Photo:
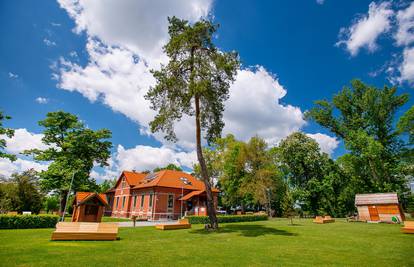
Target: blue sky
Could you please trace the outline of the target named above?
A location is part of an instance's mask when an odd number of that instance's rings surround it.
[[[112,177],[122,169],[149,169],[170,162],[190,167],[195,158],[193,134],[191,120],[186,118],[177,125],[180,142],[174,145],[164,141],[161,135],[151,135],[146,127],[152,115],[142,97],[153,82],[148,71],[166,60],[160,48],[166,39],[166,16],[175,15],[194,21],[203,16],[210,16],[220,25],[216,41],[217,46],[224,51],[237,50],[244,66],[231,90],[231,96],[224,115],[226,123],[225,133],[231,132],[244,141],[257,133],[271,143],[276,143],[293,131],[300,130],[313,136],[325,151],[336,157],[344,153],[343,145],[329,132],[315,124],[302,121],[301,114],[313,106],[313,100],[328,99],[352,79],[357,78],[376,86],[396,84],[400,93],[412,93],[414,78],[414,35],[411,27],[414,23],[414,5],[409,1],[315,1],[220,1],[202,0],[186,1],[182,0],[168,1],[78,1],[61,0],[57,1],[0,1],[0,73],[0,108],[13,118],[5,124],[19,130],[16,137],[8,141],[8,151],[18,153],[25,148],[42,147],[40,140],[42,130],[37,124],[49,111],[62,110],[76,114],[92,129],[107,128],[113,132],[113,151],[110,168],[94,170],[93,176],[98,179]],[[0,175],[30,167],[41,169],[47,167],[20,155],[18,163],[0,162]],[[400,114],[414,104],[411,98]]]

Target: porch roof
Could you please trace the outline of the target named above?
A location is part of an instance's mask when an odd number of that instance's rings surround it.
[[[92,192],[77,192],[74,199],[73,203],[78,206],[84,203],[90,199],[96,197],[103,205],[108,206],[109,206],[107,201],[106,198],[105,194],[100,194]]]
[[[181,198],[178,200],[182,200],[184,201],[188,200],[194,196],[196,196],[201,194],[206,191],[203,190],[201,191],[193,191],[185,195]]]

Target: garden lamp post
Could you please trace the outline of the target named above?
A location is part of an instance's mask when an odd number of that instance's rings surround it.
[[[191,185],[191,184],[190,180],[189,182],[187,178],[183,177],[180,178],[182,191],[181,194],[181,205],[180,214],[180,218],[182,218],[183,202],[183,189],[184,185]]]
[[[65,205],[61,220],[63,223],[64,219],[66,213],[67,203],[68,203],[71,190],[74,178],[76,172],[75,170],[72,174],[72,177],[71,182],[69,188],[69,190],[67,196]]]
[[[271,216],[271,190],[270,188],[266,188],[268,201],[268,216]]]

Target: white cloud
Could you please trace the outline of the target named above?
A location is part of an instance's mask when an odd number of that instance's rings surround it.
[[[161,167],[167,165],[171,163],[181,166],[191,167],[196,160],[196,152],[178,152],[170,148],[164,147],[157,147],[145,146],[139,145],[134,148],[129,149],[125,149],[123,146],[119,145],[115,157],[115,161],[120,170],[130,170],[135,169],[140,171],[147,170],[151,170],[157,167]]]
[[[368,14],[364,15],[356,20],[349,28],[342,28],[340,31],[340,40],[336,44],[337,46],[344,45],[348,51],[352,56],[356,56],[362,47],[366,47],[371,52],[375,51],[378,47],[376,42],[379,36],[384,33],[389,31],[391,28],[391,19],[395,12],[391,8],[390,2],[383,2],[379,4],[372,2],[369,6]]]
[[[403,52],[403,60],[399,68],[400,76],[397,80],[402,83],[402,82],[406,81],[410,83],[410,84],[414,83],[414,47],[410,48],[405,48]]]
[[[78,57],[78,55],[76,51],[71,51],[69,54],[71,57],[76,58]]]
[[[225,105],[224,120],[226,124],[224,129],[224,133],[233,133],[239,139],[246,141],[251,137],[258,134],[271,144],[275,144],[291,133],[300,129],[305,123],[301,110],[297,107],[289,105],[284,105],[279,103],[280,99],[284,97],[287,92],[273,76],[262,67],[259,67],[255,70],[239,70],[236,80],[230,89],[230,97]]]
[[[102,102],[113,110],[121,113],[139,124],[141,134],[151,134],[147,128],[155,113],[144,96],[155,81],[148,69],[159,67],[159,62],[164,60],[160,47],[165,43],[167,36],[167,15],[175,15],[193,20],[206,15],[211,7],[211,0],[195,1],[189,6],[187,1],[143,1],[139,2],[117,1],[97,4],[93,1],[79,1],[75,3],[61,0],[60,5],[66,9],[77,25],[76,32],[86,31],[88,38],[86,48],[90,60],[85,67],[62,58],[59,64],[53,68],[58,74],[58,86],[62,89],[80,93],[92,102]],[[235,83],[230,87],[230,97],[226,103],[224,118],[225,124],[224,133],[234,133],[237,137],[245,141],[255,135],[260,135],[273,144],[305,125],[301,110],[297,107],[281,104],[279,100],[286,95],[286,89],[281,86],[278,80],[261,66],[254,69],[239,70]],[[112,159],[111,167],[105,169],[104,177],[112,178],[120,169],[152,169],[158,166],[173,163],[190,167],[195,156],[194,152],[177,152],[177,148],[164,141],[162,132],[152,135],[165,145],[161,148],[141,146],[125,150],[121,145]],[[193,118],[184,116],[175,128],[179,141],[178,146],[189,151],[194,150],[195,134]]]
[[[62,25],[59,23],[51,22],[50,24],[55,27],[59,27]]]
[[[106,44],[112,46],[121,46],[127,48],[137,54],[148,63],[159,62],[164,57],[161,52],[162,45],[164,44],[167,37],[168,16],[174,16],[192,21],[208,15],[212,5],[212,0],[176,0],[172,1],[156,0],[143,0],[139,1],[131,0],[118,1],[108,0],[97,1],[85,0],[74,1],[68,0],[58,0],[60,6],[66,10],[76,23],[76,32],[80,32],[84,31],[91,37],[97,37]]]
[[[323,5],[325,1],[326,0],[316,0],[316,3],[320,5]]]
[[[3,176],[9,177],[14,173],[19,173],[26,170],[30,169],[34,169],[38,171],[46,170],[48,166],[47,164],[42,164],[31,160],[27,160],[19,158],[16,161],[12,162],[8,159],[0,158],[0,175],[5,175]]]
[[[8,75],[10,79],[17,79],[18,77],[18,75],[11,72],[8,72]]]
[[[414,2],[412,2],[410,6],[403,10],[398,11],[397,15],[396,15],[398,27],[398,29],[394,36],[398,45],[402,46],[402,45],[406,46],[410,44],[414,41]]]
[[[114,110],[123,114],[132,120],[141,124],[141,126],[146,127],[155,114],[150,108],[149,103],[143,98],[149,88],[155,82],[148,68],[144,62],[140,60],[136,60],[135,54],[128,49],[122,48],[109,47],[95,40],[89,39],[87,45],[87,49],[89,56],[89,62],[87,66],[83,67],[74,63],[61,59],[61,64],[59,84],[60,88],[71,91],[77,91],[87,98],[92,102],[99,100]]]
[[[141,134],[150,134],[147,127],[156,113],[150,109],[149,102],[144,99],[149,87],[154,84],[154,80],[147,67],[143,62],[134,60],[134,54],[127,49],[108,47],[97,41],[88,40],[87,50],[90,56],[90,63],[83,68],[77,64],[62,60],[59,87],[66,90],[79,92],[93,102],[100,100],[115,111],[120,112],[141,125]],[[302,127],[305,123],[299,108],[288,105],[279,104],[279,100],[286,94],[286,90],[262,66],[254,70],[242,70],[238,72],[237,79],[230,89],[230,97],[226,104],[226,109],[224,115],[225,126],[224,133],[234,132],[239,138],[245,140],[257,134],[262,136],[270,142],[276,142]],[[194,148],[194,125],[193,118],[185,117],[177,123],[175,128],[179,141],[178,145],[188,149]],[[154,135],[159,141],[165,143],[162,132]]]
[[[133,148],[125,149],[122,145],[118,145],[117,150],[108,161],[109,166],[104,168],[103,172],[93,171],[92,170],[91,177],[100,180],[114,179],[119,176],[120,172],[124,170],[134,170],[141,171],[148,170],[152,171],[155,167],[162,167],[172,163],[178,166],[191,168],[196,161],[196,151],[188,152],[177,151],[167,147],[155,147],[139,145]]]
[[[314,139],[319,144],[321,151],[331,155],[332,153],[337,147],[339,143],[339,141],[334,137],[329,136],[324,134],[318,133],[314,134],[305,134],[309,137]]]
[[[48,100],[50,99],[42,97],[38,97],[34,100],[38,103],[41,104],[46,104],[50,101]]]
[[[55,42],[50,40],[46,38],[44,38],[43,41],[46,45],[47,46],[56,46],[56,43]]]
[[[6,149],[9,153],[13,153],[15,154],[23,152],[24,150],[35,149],[39,149],[43,150],[48,148],[48,146],[42,143],[43,134],[38,134],[32,133],[28,131],[24,127],[19,129],[15,129],[14,136],[10,138],[6,136],[0,136],[2,139],[6,140]]]

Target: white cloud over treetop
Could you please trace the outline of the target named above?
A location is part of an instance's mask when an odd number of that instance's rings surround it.
[[[0,175],[2,175],[6,177],[10,177],[13,173],[18,173],[31,169],[38,171],[46,170],[48,166],[48,164],[44,164],[36,162],[32,160],[30,160],[19,158],[16,161],[12,162],[8,159],[0,158]]]
[[[15,129],[13,137],[0,136],[0,138],[6,140],[6,151],[10,153],[16,154],[21,153],[25,150],[34,149],[40,149],[42,150],[48,148],[48,146],[42,143],[43,134],[37,134],[29,132],[26,128],[21,128],[19,129]]]
[[[212,0],[198,0],[190,2],[182,0],[170,1],[112,1],[106,0],[102,2],[90,1],[75,1],[59,0],[60,4],[76,22],[76,32],[86,32],[88,38],[86,48],[90,59],[84,67],[76,62],[61,58],[57,72],[59,88],[80,93],[92,102],[100,101],[115,111],[123,114],[139,124],[141,134],[151,135],[164,144],[162,148],[145,147],[139,146],[132,149],[124,149],[121,145],[113,158],[119,168],[133,168],[142,169],[139,163],[151,169],[156,163],[146,162],[137,155],[160,153],[159,159],[168,159],[175,163],[178,159],[171,155],[177,153],[177,148],[164,140],[162,133],[151,134],[147,127],[156,113],[150,109],[150,103],[143,98],[155,81],[149,70],[153,68],[159,68],[159,62],[166,62],[166,56],[161,53],[161,48],[167,40],[167,16],[175,15],[194,22],[209,13],[212,7]],[[253,69],[239,70],[236,80],[230,89],[230,97],[225,104],[224,120],[226,125],[223,133],[234,133],[237,138],[246,141],[255,134],[274,144],[293,132],[301,129],[305,124],[300,108],[280,103],[280,99],[284,97],[287,92],[275,77],[263,67],[259,66]],[[187,151],[193,151],[195,142],[193,118],[185,116],[174,126],[179,141],[177,145]],[[137,163],[133,163],[129,159],[134,159]]]
[[[330,155],[332,154],[335,148],[339,145],[339,141],[334,137],[329,136],[324,134],[318,133],[314,134],[306,134],[307,136],[312,138],[313,139],[318,143],[321,150],[322,151]]]
[[[266,139],[267,143],[275,144],[291,133],[300,129],[305,123],[300,108],[289,105],[284,105],[279,103],[280,99],[284,97],[287,92],[275,77],[274,77],[262,67],[258,66],[256,70],[240,70],[237,75],[236,80],[232,85],[230,89],[230,96],[225,105],[224,119],[225,123],[224,133],[233,133],[239,139],[246,141],[253,136],[258,135]]]

